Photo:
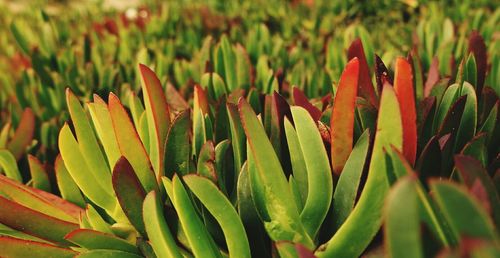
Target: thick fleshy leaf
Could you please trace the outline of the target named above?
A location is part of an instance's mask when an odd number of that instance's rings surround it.
[[[31,176],[33,184],[33,187],[44,191],[51,192],[51,188],[49,176],[43,165],[35,156],[29,155],[28,156],[28,160],[30,171]]]
[[[421,152],[420,156],[416,164],[416,169],[419,173],[420,178],[422,182],[426,182],[426,179],[433,176],[435,177],[440,176],[441,172],[442,155],[438,139],[438,137],[434,135],[425,146]]]
[[[143,204],[143,218],[144,216],[145,227],[148,237],[156,255],[160,257],[182,257],[165,219],[164,211],[163,206],[158,198],[156,193],[152,191],[146,197]]]
[[[488,155],[487,146],[486,139],[487,141],[487,135],[484,133],[479,133],[471,139],[463,148],[460,152],[460,154],[466,155],[474,158],[478,160],[483,166],[487,166]]]
[[[249,173],[247,163],[245,163],[238,177],[237,188],[238,213],[241,220],[245,227],[246,233],[251,247],[252,257],[270,257],[269,251],[270,247],[266,245],[270,242],[264,228],[258,215],[252,198],[251,191]]]
[[[297,184],[298,191],[300,195],[300,199],[302,204],[304,204],[306,201],[308,193],[308,176],[303,154],[300,145],[297,133],[295,129],[289,120],[290,119],[285,119],[284,125],[287,142],[290,154],[290,157],[293,175],[294,180]],[[299,207],[301,212],[303,208],[303,205]]]
[[[318,121],[321,117],[321,112],[318,108],[311,104],[304,93],[299,88],[295,87],[293,87],[292,92],[293,92],[293,96],[294,104],[298,106],[300,106],[307,110],[311,116],[314,120],[314,121]]]
[[[35,127],[35,116],[33,112],[30,108],[26,108],[23,113],[20,120],[18,127],[15,132],[14,135],[8,143],[7,145],[7,149],[10,150],[16,159],[19,160],[25,152],[27,147],[30,145],[34,135]]]
[[[457,96],[459,91],[459,85],[457,84],[453,84],[448,87],[445,92],[437,108],[433,123],[433,132],[437,132],[438,130],[442,125],[449,111],[457,100]],[[455,112],[455,116],[461,117],[462,110],[459,114]]]
[[[434,194],[434,198],[437,202],[457,238],[464,236],[481,238],[493,240],[498,240],[498,236],[493,223],[485,211],[478,202],[478,201],[471,197],[467,190],[451,182],[439,181],[431,181],[430,187]]]
[[[452,235],[451,231],[442,214],[437,207],[434,202],[432,202],[427,191],[418,180],[415,180],[415,189],[418,195],[419,215],[422,220],[427,226],[438,238],[442,245],[446,247],[457,244],[458,240]],[[415,174],[411,166],[406,159],[401,151],[393,147],[391,147],[386,158],[387,165],[389,169],[388,175],[388,179],[393,183],[400,178],[407,176],[414,178]]]
[[[298,243],[294,243],[286,241],[280,241],[275,243],[276,248],[281,258],[314,258],[316,257],[312,251],[302,245]]]
[[[81,190],[88,198],[101,207],[111,212],[115,206],[114,196],[110,194],[101,185],[96,183],[100,178],[94,174],[97,171],[92,171],[84,161],[83,154],[79,151],[79,146],[68,125],[66,123],[62,128],[59,134],[59,147],[64,164],[72,178]]]
[[[412,49],[408,56],[408,61],[412,66],[412,70],[414,75],[413,78],[414,80],[415,94],[417,102],[421,101],[424,97],[424,81],[422,70],[422,66],[418,52],[416,48]]]
[[[83,248],[90,250],[97,249],[118,250],[126,252],[131,253],[139,254],[137,247],[124,240],[117,237],[113,235],[108,234],[97,231],[86,229],[78,229],[71,232],[65,236],[65,239]]]
[[[211,138],[209,134],[212,133],[211,128],[209,122],[210,122],[209,109],[207,97],[205,91],[200,87],[196,85],[194,89],[193,120],[193,155],[197,157],[202,146],[205,142]]]
[[[336,185],[332,201],[333,211],[333,231],[336,231],[344,222],[351,212],[354,207],[363,171],[366,165],[370,142],[370,134],[368,129],[359,138],[350,155],[344,167],[344,171],[340,176]]]
[[[353,144],[354,130],[355,108],[358,87],[359,69],[359,63],[358,58],[353,58],[346,66],[341,76],[334,101],[332,114],[330,122],[331,134],[331,159],[333,171],[335,174],[340,175],[352,149]]]
[[[64,240],[64,236],[70,232],[78,228],[78,224],[73,223],[61,220],[56,218],[36,211],[21,205],[2,196],[0,196],[0,223],[4,224],[12,228],[23,232],[32,235],[57,243],[64,245],[68,245],[68,242]]]
[[[500,225],[500,199],[497,191],[493,182],[491,178],[486,171],[479,161],[475,159],[468,156],[462,155],[456,155],[454,158],[456,168],[467,187],[472,188],[477,180],[479,180],[483,186],[488,196],[489,202],[491,206],[491,210],[493,214],[493,218],[496,225]]]
[[[183,175],[187,174],[191,172],[190,163],[191,157],[190,134],[191,132],[190,109],[182,111],[173,121],[168,134],[165,149],[165,175],[168,177],[172,177],[176,173]]]
[[[467,82],[464,82],[461,91],[460,96],[467,96],[467,98],[464,109],[457,132],[457,136],[456,141],[454,148],[455,152],[460,151],[467,142],[473,138],[476,133],[477,122],[478,118],[477,116],[478,106],[477,97],[474,89],[472,85]]]
[[[22,178],[15,158],[12,153],[8,150],[4,149],[0,149],[0,168],[5,175],[10,178],[19,182],[22,182]]]
[[[186,183],[191,190],[201,202],[215,218],[220,225],[224,233],[229,252],[229,256],[236,257],[251,257],[250,252],[249,245],[245,230],[236,211],[230,202],[222,193],[213,182],[208,179],[194,175],[183,176]]]
[[[226,108],[227,106],[231,136],[231,141],[233,152],[235,173],[239,173],[246,157],[246,137],[244,131],[238,112],[238,108],[235,104],[227,103]]]
[[[85,214],[85,218],[92,229],[102,232],[110,234],[114,234],[113,233],[111,226],[103,217],[92,205],[88,204],[86,208]]]
[[[215,147],[213,141],[207,141],[202,147],[199,154],[197,165],[197,172],[198,174],[211,179],[215,184],[218,180],[215,162]]]
[[[92,250],[87,252],[81,253],[80,254],[75,256],[77,258],[139,258],[143,257],[139,255],[121,251],[115,250],[109,250],[95,249],[97,250]]]
[[[408,176],[398,180],[396,184],[391,189],[386,197],[384,211],[385,218],[384,227],[386,249],[388,252],[388,257],[412,257],[417,258],[424,257],[420,229],[419,210],[416,187],[416,177]]]
[[[485,81],[487,68],[487,48],[484,41],[479,32],[473,30],[469,37],[469,41],[468,52],[472,52],[475,58],[477,67],[477,84],[475,87],[477,92],[481,92]]]
[[[119,203],[123,211],[128,218],[131,224],[144,236],[146,236],[146,232],[142,212],[143,201],[146,195],[146,193],[132,167],[126,158],[122,156],[117,162],[113,170],[112,181],[114,190]]]
[[[348,59],[351,60],[357,56],[359,63],[359,70],[358,89],[357,94],[362,97],[369,101],[370,104],[375,107],[378,107],[378,101],[376,96],[374,87],[371,80],[370,72],[366,57],[364,51],[362,41],[358,38],[352,42],[348,50]]]
[[[24,257],[33,257],[56,258],[72,258],[79,253],[68,248],[63,248],[45,243],[37,242],[38,241],[24,240],[20,239],[6,236],[0,236],[0,249],[3,257],[7,258]]]
[[[52,199],[47,199],[40,195],[39,192],[35,192],[33,188],[30,188],[6,177],[0,175],[0,191],[12,201],[31,209],[35,210],[46,215],[51,216],[66,221],[76,223],[80,211],[80,209],[71,203],[65,202],[58,197],[52,196]],[[54,199],[59,198],[59,201]]]
[[[394,89],[398,98],[401,112],[401,116],[403,127],[403,153],[412,166],[415,162],[417,149],[417,122],[414,90],[413,81],[413,75],[410,64],[403,58],[397,58],[396,65],[394,83]]]
[[[142,81],[142,89],[149,130],[149,144],[150,150],[149,152],[153,168],[159,178],[163,173],[164,151],[165,143],[170,123],[170,113],[166,98],[160,81],[154,72],[146,66],[142,64],[139,64],[139,69]]]
[[[189,109],[189,105],[179,92],[171,83],[167,83],[166,88],[166,96],[168,105],[175,111],[182,111],[188,109]]]
[[[311,238],[315,237],[329,209],[332,197],[333,187],[333,183],[332,174],[328,160],[328,155],[324,146],[321,136],[318,131],[315,121],[311,118],[306,110],[300,107],[291,107],[291,111],[295,124],[297,135],[304,159],[307,171],[308,183],[308,191],[306,201],[303,209],[300,215],[304,227]]]
[[[166,190],[177,212],[180,223],[194,255],[198,257],[221,257],[221,253],[215,245],[214,241],[207,230],[207,229],[197,212],[189,196],[180,179],[177,175],[174,175],[172,182],[167,178],[163,177],[162,179]]]
[[[122,155],[129,161],[146,192],[157,189],[157,185],[153,169],[150,160],[126,111],[120,102],[117,96],[110,94],[109,96],[108,105],[112,120],[118,144]]]
[[[466,103],[467,97],[465,96],[461,96],[463,97],[458,98],[449,109],[446,114],[444,118],[442,123],[439,128],[436,132],[437,136],[441,137],[447,134],[451,134],[452,133],[455,135],[460,125],[460,120],[462,116]]]
[[[60,155],[58,155],[55,162],[54,168],[57,184],[62,197],[67,200],[81,207],[85,207],[85,201],[80,190],[75,182],[67,170],[62,159]]]
[[[119,148],[114,131],[110,113],[109,112],[107,104],[98,96],[94,94],[94,103],[87,103],[93,123],[95,129],[106,154],[109,166],[112,168],[120,156],[120,152]]]
[[[94,131],[84,110],[76,96],[68,88],[66,91],[66,98],[67,104],[75,130],[78,143],[79,151],[81,152],[83,159],[70,161],[62,155],[68,169],[71,173],[72,168],[66,163],[71,162],[80,163],[84,160],[89,169],[86,173],[92,173],[97,180],[95,181],[108,193],[110,193],[111,179],[111,172],[109,167],[99,145]]]
[[[251,185],[258,182],[252,181],[252,177],[259,177],[260,184],[251,187],[253,188],[258,187],[268,189],[273,189],[273,193],[268,191],[259,192],[266,201],[256,205],[258,210],[266,210],[269,217],[269,221],[264,221],[265,227],[273,240],[297,240],[309,247],[312,247],[312,241],[306,233],[300,221],[299,214],[291,193],[289,187],[279,160],[260,122],[249,104],[242,98],[239,100],[239,110],[240,116],[248,141],[249,150],[247,153],[252,156],[255,161],[255,176],[250,173]],[[257,192],[252,190],[252,196]],[[249,169],[249,172],[253,171]]]
[[[382,221],[382,208],[385,195],[389,187],[387,179],[387,169],[384,156],[384,150],[394,146],[398,149],[402,149],[402,129],[401,114],[399,110],[399,104],[393,88],[386,84],[383,89],[379,111],[374,144],[367,180],[358,202],[354,209],[347,219],[334,236],[322,247],[315,253],[319,257],[354,257],[359,256],[368,245],[379,229]]]
[[[437,57],[434,57],[430,66],[424,88],[424,97],[429,97],[433,88],[438,82],[440,77],[439,74],[439,61]]]

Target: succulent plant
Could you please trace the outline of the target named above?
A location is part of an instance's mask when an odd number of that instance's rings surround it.
[[[43,11],[32,17],[0,18],[1,23],[10,22],[11,41],[3,41],[9,61],[23,68],[0,77],[10,86],[0,89],[1,124],[0,141],[0,244],[1,257],[422,257],[499,257],[500,200],[498,196],[500,136],[498,123],[500,99],[498,41],[494,29],[499,17],[499,10],[463,11],[473,3],[462,2],[453,13],[438,14],[442,4],[413,2],[381,5],[394,6],[382,20],[389,21],[400,11],[422,13],[409,21],[419,26],[401,25],[384,33],[386,26],[373,31],[369,20],[345,24],[337,19],[357,20],[356,15],[370,14],[368,6],[321,2],[290,3],[263,10],[248,2],[220,5],[209,1],[206,5],[152,4],[136,10],[140,15],[104,13],[88,8],[96,17],[72,31],[71,16],[54,17]],[[382,36],[414,29],[414,35],[386,40]],[[472,23],[461,22],[472,16]],[[289,23],[277,21],[289,17]]]

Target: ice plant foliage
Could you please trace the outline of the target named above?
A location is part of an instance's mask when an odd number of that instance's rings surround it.
[[[2,127],[0,138],[0,257],[298,257],[499,257],[500,251],[499,145],[499,54],[487,54],[491,31],[471,32],[468,41],[463,38],[453,49],[454,36],[437,29],[433,19],[420,25],[415,36],[420,37],[406,57],[394,57],[387,66],[376,54],[366,31],[359,26],[345,32],[353,37],[342,53],[334,39],[325,42],[325,67],[316,72],[304,68],[306,63],[297,61],[294,50],[287,56],[273,48],[269,30],[263,23],[248,34],[248,45],[235,44],[227,34],[217,40],[207,36],[192,60],[161,58],[169,48],[153,51],[146,48],[137,54],[140,64],[132,68],[124,65],[116,70],[103,65],[87,34],[84,40],[84,57],[93,80],[109,84],[90,93],[76,63],[71,63],[73,52],[55,65],[44,57],[52,45],[47,42],[41,54],[30,46],[14,22],[11,29],[23,53],[29,55],[39,83],[50,88],[39,97],[55,101],[43,110],[26,107],[19,110],[20,116]],[[95,28],[108,31],[114,37],[125,37],[134,29],[117,27],[113,19]],[[38,103],[28,88],[15,93],[20,102]],[[152,34],[144,16],[137,28],[146,37]],[[39,155],[27,155],[35,145],[38,136],[42,141]],[[136,84],[112,88],[113,84],[126,77]],[[117,61],[124,64],[131,60],[127,50],[122,50]],[[51,121],[60,110],[68,110],[65,119]],[[69,87],[64,90],[58,86],[62,75]],[[99,35],[103,45],[108,36],[100,30]],[[176,86],[167,79],[173,72]],[[51,155],[55,156],[53,164],[46,162]],[[25,74],[25,83],[29,82],[32,74]],[[218,24],[204,24],[207,28]]]

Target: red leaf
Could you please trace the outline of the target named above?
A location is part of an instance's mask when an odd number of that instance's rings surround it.
[[[132,167],[128,160],[125,157],[121,156],[118,160],[113,170],[112,178],[113,188],[119,203],[127,217],[129,218],[131,224],[140,232],[142,236],[146,236],[145,228],[142,213],[142,207],[143,201],[146,196],[146,193]]]
[[[68,258],[76,256],[79,253],[70,249],[69,249],[35,241],[27,240],[20,239],[7,236],[0,236],[0,249],[2,253],[2,257],[53,257]]]
[[[354,129],[355,109],[356,99],[358,88],[358,81],[360,69],[360,64],[357,58],[353,58],[346,66],[341,76],[335,97],[333,107],[332,116],[330,120],[331,126],[331,151],[332,167],[335,174],[339,175],[341,172],[352,150]]]
[[[163,172],[163,168],[164,146],[170,124],[170,113],[166,98],[160,81],[154,72],[146,66],[142,64],[139,64],[139,68],[142,80],[142,87],[144,99],[144,102],[148,118],[148,121],[152,121],[154,124],[155,134],[150,133],[149,138],[156,137],[155,141],[150,141],[152,150],[154,147],[155,151],[151,151],[151,161],[156,173],[160,176]],[[157,146],[151,144],[155,142]]]
[[[437,57],[434,57],[429,69],[427,79],[425,83],[424,90],[424,96],[427,97],[430,95],[431,91],[434,86],[439,80],[439,61]]]
[[[11,140],[8,144],[7,147],[12,153],[17,160],[19,160],[25,152],[26,149],[31,142],[33,138],[35,125],[35,117],[33,112],[30,108],[26,108],[23,113],[21,117],[19,125],[15,132],[15,133]]]
[[[396,63],[394,87],[398,100],[400,106],[403,129],[403,151],[404,155],[411,165],[413,165],[416,158],[417,144],[417,135],[416,112],[413,79],[413,74],[411,64],[403,58],[397,58]]]
[[[374,107],[378,107],[378,101],[376,97],[374,87],[372,83],[369,69],[368,65],[361,40],[358,38],[352,42],[348,50],[348,59],[350,60],[357,57],[359,61],[358,95],[364,98],[370,102]]]
[[[57,243],[66,245],[69,243],[64,238],[64,236],[75,229],[79,228],[78,224],[67,222],[38,212],[9,200],[2,196],[0,196],[0,223],[4,224],[14,229]]]
[[[484,41],[480,34],[476,31],[472,31],[471,35],[469,37],[469,44],[468,53],[472,52],[474,56],[476,61],[477,73],[477,79],[476,92],[482,92],[482,88],[484,84],[486,74],[487,64],[487,59],[486,46]]]
[[[322,114],[320,110],[310,103],[306,96],[305,95],[299,88],[295,87],[293,87],[293,98],[295,105],[300,106],[306,109],[314,120],[317,121],[320,119]]]

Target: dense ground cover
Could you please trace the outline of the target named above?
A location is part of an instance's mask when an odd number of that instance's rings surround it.
[[[65,1],[47,4],[35,2],[0,16],[0,169],[0,249],[4,257],[72,257],[184,257],[356,257],[361,255],[399,257],[499,257],[498,226],[500,222],[499,125],[500,67],[499,34],[500,8],[490,1],[365,1],[268,1],[146,2],[139,7],[107,8],[100,3],[85,5]]]

